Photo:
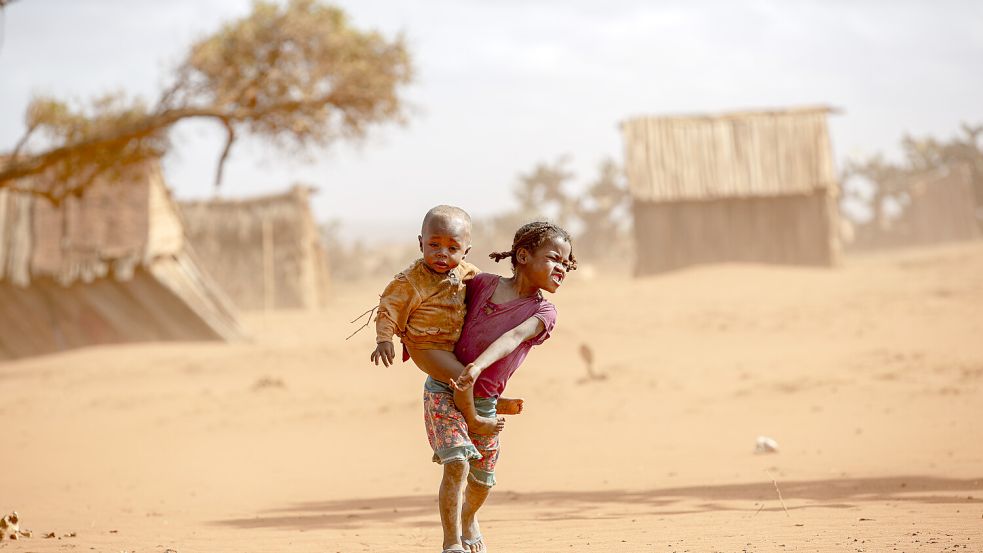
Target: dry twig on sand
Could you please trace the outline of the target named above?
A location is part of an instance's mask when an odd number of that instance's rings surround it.
[[[773,478],[772,480],[782,506],[785,513],[789,518],[790,515],[783,499],[782,494],[777,483],[777,480]]]

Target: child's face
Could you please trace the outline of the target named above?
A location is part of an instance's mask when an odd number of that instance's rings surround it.
[[[465,221],[459,218],[447,217],[434,217],[426,222],[419,237],[420,247],[424,261],[432,270],[438,273],[446,273],[459,265],[470,249],[470,225]]]
[[[559,237],[552,237],[533,252],[521,248],[517,254],[517,271],[521,271],[526,278],[539,288],[552,293],[556,292],[565,278],[572,249],[571,243]]]

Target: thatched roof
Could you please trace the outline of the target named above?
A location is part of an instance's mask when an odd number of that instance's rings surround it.
[[[826,118],[832,108],[821,106],[781,110],[737,112],[714,115],[643,117],[633,118],[622,124],[628,179],[631,193],[636,200],[653,201],[695,200],[736,197],[757,197],[812,193],[815,189],[829,189],[836,182]]]
[[[184,200],[178,203],[186,226],[190,234],[205,232],[236,232],[254,227],[262,220],[292,220],[299,224],[315,223],[310,209],[309,198],[317,190],[304,186],[294,186],[284,192],[241,198],[216,198],[204,200]]]

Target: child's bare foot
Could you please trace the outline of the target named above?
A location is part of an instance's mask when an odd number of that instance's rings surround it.
[[[500,417],[496,418],[477,416],[473,423],[468,423],[469,431],[475,434],[486,435],[491,435],[499,433],[504,429],[505,423],[504,417]]]
[[[496,410],[499,415],[517,415],[521,413],[524,405],[524,400],[520,398],[498,398],[496,405]]]
[[[483,541],[476,516],[469,522],[462,520],[463,531],[462,540],[463,546],[467,549],[469,553],[485,553],[487,550]]]

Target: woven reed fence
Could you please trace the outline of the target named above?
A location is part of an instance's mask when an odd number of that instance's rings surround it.
[[[231,302],[201,268],[184,238],[180,217],[167,189],[157,163],[132,169],[115,182],[97,182],[81,197],[71,197],[59,206],[25,194],[0,189],[0,359],[34,355],[97,344],[169,340],[235,340],[243,335]]]
[[[250,310],[295,308],[312,309],[322,307],[327,299],[329,284],[327,258],[310,205],[311,188],[294,187],[284,193],[243,199],[223,199],[180,203],[189,239],[200,256],[205,269],[212,275],[240,309]]]

